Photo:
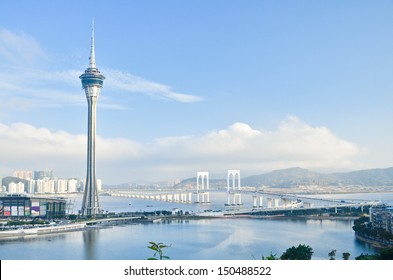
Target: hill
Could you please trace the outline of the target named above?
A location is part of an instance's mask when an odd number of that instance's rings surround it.
[[[7,186],[12,182],[17,183],[21,182],[25,184],[25,187],[28,181],[23,179],[21,179],[17,177],[7,176],[9,177],[4,177],[2,180],[2,185]]]
[[[320,173],[301,168],[292,168],[274,171],[260,175],[246,177],[242,179],[242,185],[255,186],[259,186],[264,185],[272,187],[292,187],[302,185],[336,186],[343,185],[375,186],[393,186],[393,167],[389,168],[383,169],[372,169],[349,172],[337,173]]]
[[[280,188],[286,188],[295,187],[300,185],[337,186],[346,186],[350,185],[367,186],[393,186],[393,167],[382,169],[372,169],[338,173],[321,173],[302,168],[296,167],[287,169],[277,170],[263,174],[245,177],[241,179],[241,185],[255,187],[266,186]],[[210,186],[217,188],[226,188],[227,179],[216,179],[214,180],[210,180]],[[196,177],[183,180],[177,187],[182,187],[189,184],[196,184]]]

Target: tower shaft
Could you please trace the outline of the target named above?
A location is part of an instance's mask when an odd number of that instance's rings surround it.
[[[98,197],[98,193],[96,175],[96,157],[95,153],[96,127],[96,112],[97,96],[87,96],[88,110],[88,122],[87,145],[87,172],[85,186],[83,201],[82,206],[82,215],[90,216],[100,214],[100,209]]]

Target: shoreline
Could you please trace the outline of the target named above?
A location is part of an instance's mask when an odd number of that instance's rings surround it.
[[[28,236],[33,236],[46,235],[56,233],[64,233],[73,231],[77,231],[84,230],[86,227],[86,223],[80,222],[78,223],[73,223],[65,225],[53,226],[48,226],[32,228],[23,228],[12,230],[6,230],[0,231],[0,239],[7,238],[16,238]]]
[[[368,237],[363,236],[355,232],[355,237],[359,240],[368,244],[369,244],[374,247],[380,249],[392,248],[393,247],[393,243],[389,244],[386,244],[382,241],[377,240],[368,238]]]
[[[48,235],[56,233],[63,233],[88,230],[94,228],[98,229],[103,228],[107,228],[107,226],[101,225],[99,223],[108,222],[114,222],[113,226],[123,223],[125,224],[129,223],[129,218],[115,218],[108,221],[108,219],[101,219],[71,223],[66,225],[52,226],[48,226],[33,228],[24,228],[0,231],[0,239],[4,239],[30,237]],[[151,218],[133,218],[133,223],[152,223],[179,220],[188,220],[221,219],[274,219],[281,220],[285,219],[314,220],[352,220],[358,218],[351,216],[339,216],[335,217],[321,216],[263,216],[243,215],[223,216],[179,216],[173,215],[171,216],[162,216]]]

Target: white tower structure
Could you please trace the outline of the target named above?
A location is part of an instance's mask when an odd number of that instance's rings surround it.
[[[210,203],[209,190],[209,173],[207,172],[197,172],[197,203]]]
[[[103,85],[103,82],[105,78],[96,67],[94,44],[94,23],[93,21],[91,43],[91,48],[89,60],[89,66],[79,78],[81,79],[83,89],[85,90],[86,97],[88,105],[88,123],[87,146],[87,174],[82,205],[81,214],[85,216],[91,216],[100,214],[100,209],[98,197],[96,174],[96,158],[95,151],[96,129],[96,106],[100,91]]]
[[[241,190],[240,175],[240,170],[228,170],[227,181],[227,204],[224,204],[227,206],[242,205],[240,190]],[[232,197],[232,201],[231,203],[231,199]]]

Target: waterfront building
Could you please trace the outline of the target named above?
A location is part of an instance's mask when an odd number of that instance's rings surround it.
[[[100,91],[103,85],[103,82],[105,78],[96,67],[94,44],[94,25],[93,23],[91,41],[91,47],[89,61],[89,66],[79,78],[81,79],[83,89],[85,90],[86,97],[88,105],[87,155],[87,172],[81,211],[81,214],[85,216],[90,216],[100,214],[100,208],[99,204],[96,174],[96,156],[95,151],[96,129],[96,107]]]
[[[20,195],[9,195],[5,196],[0,196],[0,218],[8,218],[12,217],[16,218],[29,217],[39,217],[48,219],[59,218],[65,217],[66,211],[66,202],[64,199],[50,198],[35,197],[31,197]]]
[[[77,192],[78,182],[78,180],[74,179],[69,179],[67,182],[67,190],[70,194],[71,193]]]
[[[378,228],[383,229],[388,232],[393,234],[393,208],[392,206],[380,205],[381,206],[371,207],[370,210],[370,222],[372,223],[372,227],[374,228]]]

